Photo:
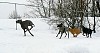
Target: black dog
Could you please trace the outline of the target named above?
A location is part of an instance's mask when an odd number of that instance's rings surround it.
[[[33,36],[34,36],[30,31],[33,27],[34,26],[36,26],[29,20],[24,20],[26,21],[18,20],[15,22],[20,24],[22,29],[24,30],[24,36],[26,36],[26,33],[25,32],[27,31]],[[30,30],[28,27],[28,26],[31,26]]]
[[[83,26],[82,25],[83,35],[85,36],[84,34],[85,32],[87,39],[88,37],[93,38],[91,37],[92,33],[93,30],[90,29]]]
[[[67,31],[68,31],[68,27],[66,27],[61,23],[62,24],[58,24],[57,27],[59,27],[59,31],[56,37],[58,37],[58,36],[61,32],[61,35],[59,39],[61,39],[61,38],[64,32],[67,36],[66,30]],[[66,36],[65,35],[65,37],[66,37]]]

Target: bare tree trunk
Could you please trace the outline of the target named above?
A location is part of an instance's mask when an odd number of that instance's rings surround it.
[[[94,29],[94,33],[96,33],[95,28],[96,23],[95,22],[95,8],[94,10],[95,6],[95,0],[92,0],[93,4],[93,12],[94,20],[94,24],[93,29],[94,27],[93,31]],[[99,10],[100,10],[100,9],[99,8]],[[100,13],[100,12],[99,11],[99,13]]]
[[[84,1],[82,0],[80,0],[81,6],[80,4],[81,15],[80,13],[81,21],[81,27],[83,23],[83,18],[84,12],[83,14],[84,10],[83,12],[84,8]]]
[[[51,12],[50,13],[51,10],[51,5],[50,7],[51,1],[52,0],[49,0],[49,15],[48,15],[50,18],[51,14],[50,16]]]
[[[96,4],[99,11],[99,15],[100,17],[100,12],[99,1],[96,1]]]
[[[46,17],[47,17],[46,14],[47,16],[46,11],[46,10],[43,3],[43,0],[41,0],[42,6],[45,16]]]
[[[41,12],[40,8],[38,8],[38,11],[42,19],[43,16]]]

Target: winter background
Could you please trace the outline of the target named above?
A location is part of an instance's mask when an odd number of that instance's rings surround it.
[[[60,39],[57,37],[56,37],[58,30],[56,31],[51,28],[44,20],[46,19],[42,18],[39,18],[27,19],[30,20],[35,24],[35,26],[31,31],[34,35],[34,37],[32,37],[27,31],[27,36],[24,36],[24,35],[23,31],[18,23],[17,27],[18,25],[17,29],[18,27],[17,31],[15,26],[16,26],[15,20],[16,21],[15,19],[7,19],[9,14],[9,11],[10,13],[12,9],[10,8],[12,7],[7,7],[6,5],[2,4],[0,4],[1,5],[5,6],[3,7],[0,6],[0,15],[1,13],[0,18],[1,18],[0,21],[0,53],[100,53],[100,37],[99,33],[100,35],[99,31],[100,32],[98,28],[97,32],[92,34],[92,38],[87,38],[82,35],[83,34],[78,34],[80,35],[76,38],[72,37],[72,35],[70,32],[70,37],[69,39],[63,35],[62,39]],[[0,1],[16,2],[21,3],[25,3],[25,1],[19,0],[2,0]],[[24,10],[25,11],[24,7],[20,9],[24,9],[19,13],[22,14],[23,14]],[[26,20],[25,18],[24,20]]]
[[[60,39],[57,37],[56,36],[58,31],[52,30],[50,26],[45,22],[43,18],[36,18],[32,19],[27,19],[30,20],[35,24],[35,26],[31,31],[34,35],[34,37],[29,34],[28,31],[26,34],[28,35],[26,36],[25,37],[23,31],[18,23],[17,27],[18,25],[18,29],[16,31],[15,22],[17,20],[11,19],[0,19],[0,36],[1,34],[0,41],[0,53],[100,53],[100,34],[99,36],[100,32],[99,34],[100,31],[97,31],[97,33],[93,33],[92,36],[92,38],[87,38],[82,35],[83,34],[78,34],[80,35],[76,38],[72,37],[72,35],[70,32],[70,37],[69,39],[63,35],[62,39]]]
[[[15,12],[15,5],[13,4],[4,3],[0,3],[0,14],[3,14],[1,15],[0,16],[1,19],[5,19],[9,18],[9,16],[14,10]],[[25,12],[27,12],[27,7],[26,7],[23,5],[17,5],[16,7],[17,9],[17,13],[21,15],[24,15]],[[0,0],[0,2],[8,2],[13,3],[26,4],[27,2],[27,0]]]

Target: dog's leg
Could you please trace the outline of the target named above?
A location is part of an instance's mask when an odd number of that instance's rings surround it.
[[[31,26],[30,30],[34,27],[32,26]]]
[[[29,33],[33,36],[35,36],[29,31],[31,30],[27,29]]]
[[[26,33],[25,32],[26,32],[24,28],[24,37],[25,35],[26,37]]]
[[[89,34],[86,35],[88,39],[89,35]]]
[[[65,38],[67,35],[66,31],[65,33],[65,35],[66,33]]]
[[[92,38],[91,35],[90,33],[90,38]]]
[[[84,34],[83,32],[83,36],[86,36]]]
[[[61,31],[61,35],[59,39],[61,39],[61,38],[63,34]]]
[[[58,36],[60,33],[60,31],[59,31],[56,37],[58,37]]]

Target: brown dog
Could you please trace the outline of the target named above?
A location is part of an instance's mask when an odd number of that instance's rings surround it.
[[[80,35],[81,31],[79,28],[69,28],[69,30],[73,35],[73,37],[77,37],[78,35],[79,33]]]

